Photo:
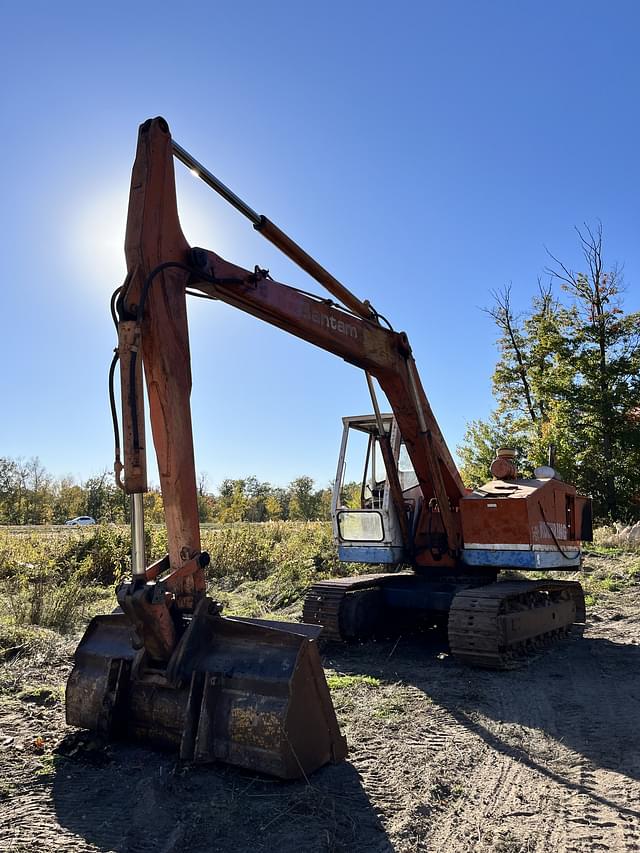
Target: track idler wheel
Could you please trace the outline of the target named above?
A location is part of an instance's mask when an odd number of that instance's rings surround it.
[[[363,642],[372,638],[379,629],[383,612],[383,604],[382,593],[380,589],[356,589],[346,594],[341,602],[339,616],[341,638],[348,641],[358,641]]]

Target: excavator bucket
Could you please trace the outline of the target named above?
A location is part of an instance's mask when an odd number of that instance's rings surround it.
[[[167,666],[155,666],[143,649],[136,651],[132,643],[131,625],[124,613],[94,617],[75,653],[75,664],[67,685],[66,702],[67,723],[94,730],[111,739],[130,739],[177,751],[183,760],[198,762],[219,761],[289,780],[308,775],[326,763],[339,761],[347,756],[346,742],[339,729],[316,644],[320,626],[222,617],[206,598],[200,602]]]

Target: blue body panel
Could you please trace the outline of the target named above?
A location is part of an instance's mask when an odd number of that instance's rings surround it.
[[[569,569],[580,566],[581,559],[580,552],[574,548],[567,551],[569,559],[565,558],[559,551],[474,549],[463,549],[462,554],[462,563],[472,567],[494,567],[499,570],[504,569],[536,570]],[[370,564],[395,564],[403,561],[404,552],[401,546],[360,545],[356,546],[338,545],[338,552],[340,561]]]
[[[568,551],[569,560],[558,551],[508,550],[476,549],[463,549],[462,554],[462,559],[465,564],[471,566],[489,566],[501,569],[511,568],[525,570],[567,569],[580,565],[580,552],[574,548]]]
[[[403,548],[395,546],[386,546],[364,545],[354,546],[338,545],[339,560],[347,562],[353,562],[374,564],[378,563],[389,564],[394,564],[402,561],[403,557]]]

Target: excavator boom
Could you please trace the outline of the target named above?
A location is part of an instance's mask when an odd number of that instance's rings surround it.
[[[188,286],[237,308],[340,357],[376,378],[392,407],[426,504],[434,499],[449,543],[440,565],[453,564],[462,544],[457,506],[465,491],[458,471],[424,392],[406,334],[389,328],[368,302],[362,302],[267,218],[257,214],[171,138],[165,121],[158,118],[142,126],[132,181],[126,243],[129,278],[121,300],[126,315],[134,318],[141,303],[151,303],[142,325],[143,360],[161,369],[161,377],[148,380],[151,423],[159,458],[161,483],[169,498],[167,517],[169,539],[174,548],[196,548],[197,508],[193,506],[193,483],[174,480],[183,463],[192,469],[191,425],[188,404],[190,381],[188,348],[179,343],[187,339],[183,333],[173,336],[175,347],[165,345],[167,329],[185,322],[185,293]],[[252,221],[255,228],[316,279],[345,306],[337,305],[332,299],[317,297],[276,281],[257,267],[251,271],[229,262],[213,251],[189,246],[182,233],[178,218],[172,157],[176,156]],[[424,512],[412,537],[419,550],[431,522]],[[179,445],[181,461],[170,470],[171,444]],[[126,421],[133,415],[123,399],[126,437],[131,431]],[[152,283],[156,276],[164,283],[160,288]],[[429,548],[423,548],[425,562],[429,562]],[[125,481],[131,476],[125,460]]]
[[[326,288],[346,308],[275,282],[256,269],[253,273],[231,264],[212,251],[193,250],[193,265],[202,271],[202,281],[196,272],[192,283],[200,290],[337,355],[366,372],[376,416],[345,419],[345,432],[333,500],[334,531],[341,559],[373,563],[402,561],[424,576],[376,575],[320,582],[312,587],[305,598],[304,619],[323,626],[323,636],[335,639],[362,639],[381,628],[393,613],[448,613],[451,649],[462,660],[480,665],[508,665],[514,654],[524,653],[549,639],[566,634],[573,623],[584,621],[584,599],[579,583],[555,582],[493,584],[501,569],[575,569],[580,563],[580,539],[590,539],[590,502],[548,468],[533,480],[518,480],[516,466],[500,457],[492,466],[496,480],[472,492],[465,489],[422,387],[406,334],[393,331],[368,302],[362,302],[265,217],[259,215],[174,142],[174,154],[248,218],[256,229]],[[350,426],[370,434],[369,456],[379,447],[384,463],[384,488],[373,479],[371,497],[365,500],[364,481],[360,510],[340,506],[345,444]],[[416,485],[403,489],[398,468],[400,443],[409,456]],[[371,378],[376,378],[390,403],[394,416],[384,419],[377,406]],[[394,519],[401,531],[401,548],[393,534]],[[361,525],[350,542],[349,521]],[[494,613],[481,623],[475,610]],[[385,493],[395,512],[385,509]],[[374,518],[378,523],[364,532]]]

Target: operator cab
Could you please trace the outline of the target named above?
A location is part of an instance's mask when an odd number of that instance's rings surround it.
[[[378,424],[375,415],[361,415],[342,418],[344,427],[332,500],[333,532],[341,561],[394,564],[401,563],[405,557],[402,535],[391,493],[380,444]],[[402,489],[405,496],[410,529],[415,518],[417,498],[417,479],[395,420],[390,413],[381,416],[385,434],[389,436],[393,457]]]

